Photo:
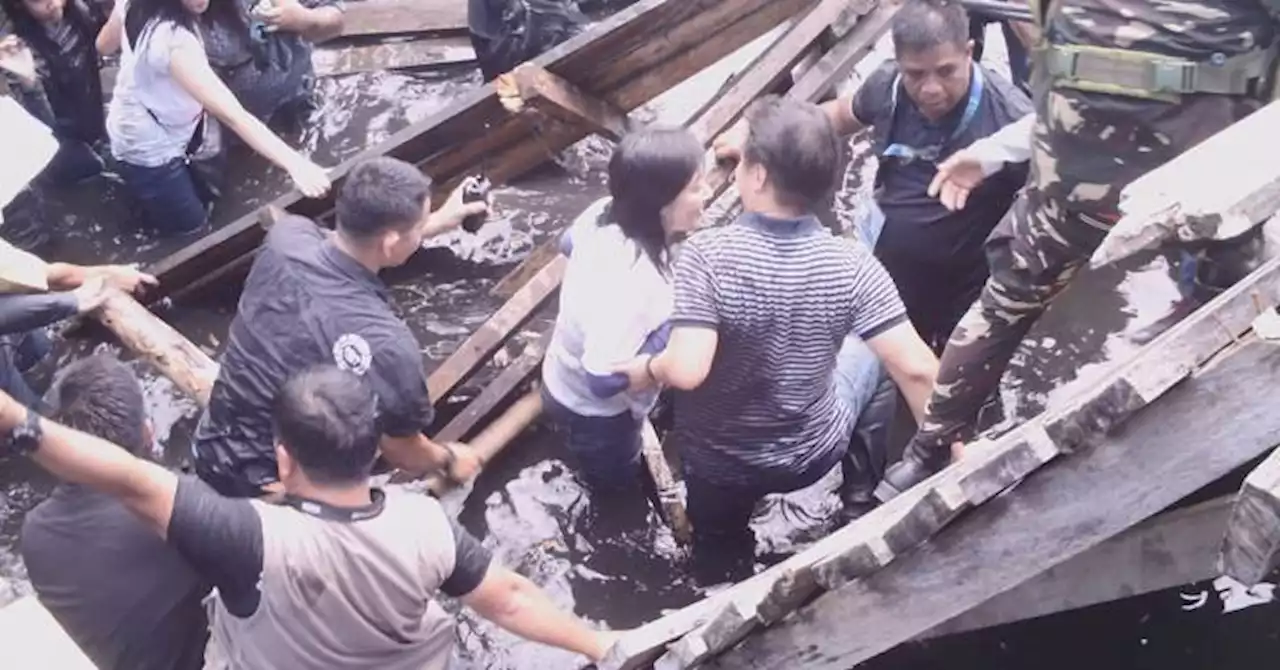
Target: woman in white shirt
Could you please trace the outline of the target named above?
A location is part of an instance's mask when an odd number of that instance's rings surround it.
[[[674,298],[671,280],[671,241],[699,225],[706,190],[702,166],[704,150],[695,137],[685,130],[645,129],[624,136],[608,164],[610,197],[593,204],[562,237],[562,250],[570,257],[561,289],[559,315],[543,366],[543,399],[549,415],[567,435],[567,448],[581,476],[593,491],[613,493],[638,490],[641,451],[640,426],[656,400],[656,390],[629,391],[627,376],[613,371],[642,352],[656,353],[665,347]]]
[[[108,54],[123,48],[117,81],[108,111],[107,126],[113,156],[118,160],[120,173],[130,191],[142,205],[149,225],[164,234],[182,234],[200,230],[207,221],[209,208],[216,193],[190,166],[189,156],[216,150],[216,137],[205,136],[213,125],[205,114],[212,114],[254,149],[287,172],[301,193],[313,197],[324,194],[331,184],[324,170],[290,147],[247,112],[211,69],[196,25],[197,17],[208,8],[209,0],[120,0],[97,39],[98,52]]]

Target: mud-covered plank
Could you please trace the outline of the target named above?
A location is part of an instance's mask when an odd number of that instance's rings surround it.
[[[1236,498],[1221,549],[1221,569],[1224,574],[1250,586],[1260,582],[1280,564],[1280,450],[1276,450],[1249,474]]]
[[[112,291],[95,315],[121,342],[126,348],[148,362],[187,394],[198,400],[201,406],[206,405],[218,373],[218,367],[211,357],[173,328],[129,296],[118,291]]]
[[[511,72],[500,75],[496,83],[498,94],[504,106],[512,114],[529,113],[540,113],[555,117],[564,123],[580,125],[613,141],[618,141],[632,127],[626,115],[611,104],[584,92],[576,86],[535,63],[523,63]]]
[[[389,70],[406,69],[418,69],[466,63],[475,61],[475,54],[468,37],[463,36],[442,37],[409,41],[386,42],[378,44],[351,46],[325,45],[315,50],[311,56],[316,76],[323,77]]]
[[[813,0],[641,0],[537,58],[534,62],[626,113],[714,62],[808,6]],[[442,111],[405,128],[332,170],[336,191],[349,168],[368,158],[386,155],[418,164],[443,187],[437,190],[440,198],[466,175],[484,169],[495,182],[510,179],[548,160],[549,152],[561,149],[587,135],[587,130],[553,122],[536,129],[523,117],[510,115],[502,105],[492,84],[479,87]],[[170,292],[254,250],[263,238],[254,216],[249,214],[151,266],[161,282],[160,293]],[[333,194],[309,201],[293,190],[272,204],[315,219],[331,211]]]
[[[692,529],[678,485],[665,455],[662,444],[651,422],[646,419],[642,425],[642,456],[655,488],[663,516],[672,530],[676,540],[687,545],[692,539]]]
[[[1166,393],[1158,404],[1133,416],[1120,432],[1043,469],[1021,483],[1018,488],[975,509],[931,541],[879,571],[823,595],[795,615],[745,641],[709,666],[740,669],[802,667],[811,670],[844,670],[916,636],[1114,536],[1259,455],[1280,439],[1280,417],[1262,399],[1274,385],[1280,349],[1249,339],[1219,355],[1191,379]],[[1234,418],[1230,422],[1202,420],[1206,413]]]
[[[1275,214],[1280,207],[1280,155],[1259,138],[1275,136],[1280,130],[1280,102],[1273,102],[1262,109],[1231,125],[1130,184],[1121,193],[1121,210],[1124,215],[1092,257],[1095,265],[1111,263],[1171,240],[1229,239],[1241,234]],[[1236,169],[1248,164],[1249,170]]]
[[[435,32],[461,32],[467,30],[467,0],[350,0],[345,4],[344,27],[341,35],[346,37]]]
[[[1231,510],[1232,498],[1227,496],[1192,506],[1159,514],[995,597],[949,621],[926,632],[917,639],[924,639],[976,630],[1076,609],[1215,578],[1220,574],[1216,566],[1221,534]]]

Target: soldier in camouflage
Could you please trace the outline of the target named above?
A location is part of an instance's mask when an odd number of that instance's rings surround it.
[[[1043,25],[1043,36],[1034,58],[1033,84],[1037,112],[1028,187],[987,243],[991,275],[979,298],[955,330],[946,347],[928,413],[900,462],[888,470],[876,496],[886,501],[944,467],[973,434],[979,410],[998,388],[1001,376],[1024,335],[1085,264],[1119,217],[1119,195],[1125,186],[1256,109],[1269,97],[1275,64],[1278,0],[1053,0],[1044,10],[1032,0],[1033,12]],[[1255,268],[1261,235],[1256,231],[1202,250],[1202,278],[1225,287]]]

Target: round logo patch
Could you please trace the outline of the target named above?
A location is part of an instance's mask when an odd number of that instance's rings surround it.
[[[333,346],[332,351],[336,365],[341,369],[361,376],[365,374],[371,366],[372,358],[370,346],[364,338],[359,335],[347,333],[339,337]]]

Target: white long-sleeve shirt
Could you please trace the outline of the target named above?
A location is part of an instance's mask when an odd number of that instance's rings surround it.
[[[984,175],[989,176],[1002,169],[1005,163],[1017,163],[1029,160],[1031,155],[1035,114],[1027,114],[1016,122],[1006,126],[993,134],[973,143],[966,150],[979,160]]]

